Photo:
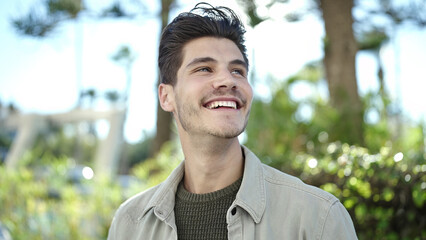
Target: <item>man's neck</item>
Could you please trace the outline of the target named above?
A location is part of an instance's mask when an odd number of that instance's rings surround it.
[[[237,138],[233,139],[224,139],[210,138],[194,141],[186,141],[181,138],[182,146],[185,157],[185,166],[184,185],[186,190],[190,192],[199,194],[213,192],[224,188],[230,185],[241,177],[243,173],[244,163],[243,155],[241,147]]]

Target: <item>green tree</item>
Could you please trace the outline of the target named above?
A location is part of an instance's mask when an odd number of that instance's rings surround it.
[[[331,105],[336,109],[339,114],[339,121],[337,121],[335,130],[341,132],[345,132],[342,141],[352,144],[358,144],[363,145],[363,107],[358,92],[355,67],[355,58],[358,48],[352,29],[353,21],[352,15],[353,1],[349,0],[343,1],[321,0],[320,5],[325,28],[326,36],[324,50],[324,58],[325,74],[328,84]]]
[[[324,40],[324,74],[327,80],[331,106],[336,110],[339,121],[335,122],[335,131],[343,133],[340,140],[353,144],[364,145],[365,130],[363,121],[364,109],[358,91],[355,72],[355,56],[360,47],[364,50],[366,46],[365,37],[375,32],[381,32],[390,37],[395,27],[407,22],[411,22],[418,26],[425,26],[426,17],[423,13],[426,9],[425,1],[417,1],[413,0],[402,2],[390,0],[364,1],[353,1],[311,0],[310,8],[291,13],[283,17],[290,21],[296,21],[302,19],[304,15],[311,13],[318,14],[324,22],[326,36]],[[256,0],[240,1],[250,19],[250,23],[253,27],[269,18],[257,15]],[[272,0],[265,6],[273,9],[274,5],[287,3],[291,0]],[[359,13],[355,19],[352,14],[355,10]],[[374,21],[377,17],[380,21]],[[370,50],[374,47],[370,45]]]

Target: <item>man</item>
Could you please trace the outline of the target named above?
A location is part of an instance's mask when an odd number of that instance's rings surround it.
[[[317,188],[306,185],[299,180],[276,170],[261,163],[257,157],[245,147],[240,145],[238,137],[244,130],[248,120],[253,94],[252,89],[247,79],[248,71],[248,62],[244,40],[244,27],[233,11],[224,7],[215,8],[203,3],[198,5],[190,12],[181,14],[163,30],[159,50],[159,66],[162,82],[158,88],[159,99],[163,109],[172,113],[175,119],[185,159],[163,183],[131,198],[121,205],[115,216],[110,229],[108,239],[356,239],[352,221],[346,210],[335,197]]]

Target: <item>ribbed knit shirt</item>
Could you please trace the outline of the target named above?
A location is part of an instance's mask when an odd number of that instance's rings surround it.
[[[214,192],[203,194],[196,194],[188,192],[183,185],[183,180],[179,185],[176,194],[175,207],[174,207],[177,230],[179,240],[210,240],[227,239],[227,232],[226,213],[234,200],[241,184],[242,178],[223,189]]]

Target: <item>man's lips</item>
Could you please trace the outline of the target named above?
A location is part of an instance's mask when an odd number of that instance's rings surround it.
[[[233,109],[237,109],[241,108],[242,104],[240,100],[237,98],[232,98],[234,97],[229,98],[221,97],[222,98],[217,98],[208,100],[203,106],[208,109],[220,109],[224,108]]]
[[[215,109],[224,107],[227,108],[237,109],[237,103],[233,101],[213,101],[215,102],[211,102],[205,106],[206,108],[211,109]]]

